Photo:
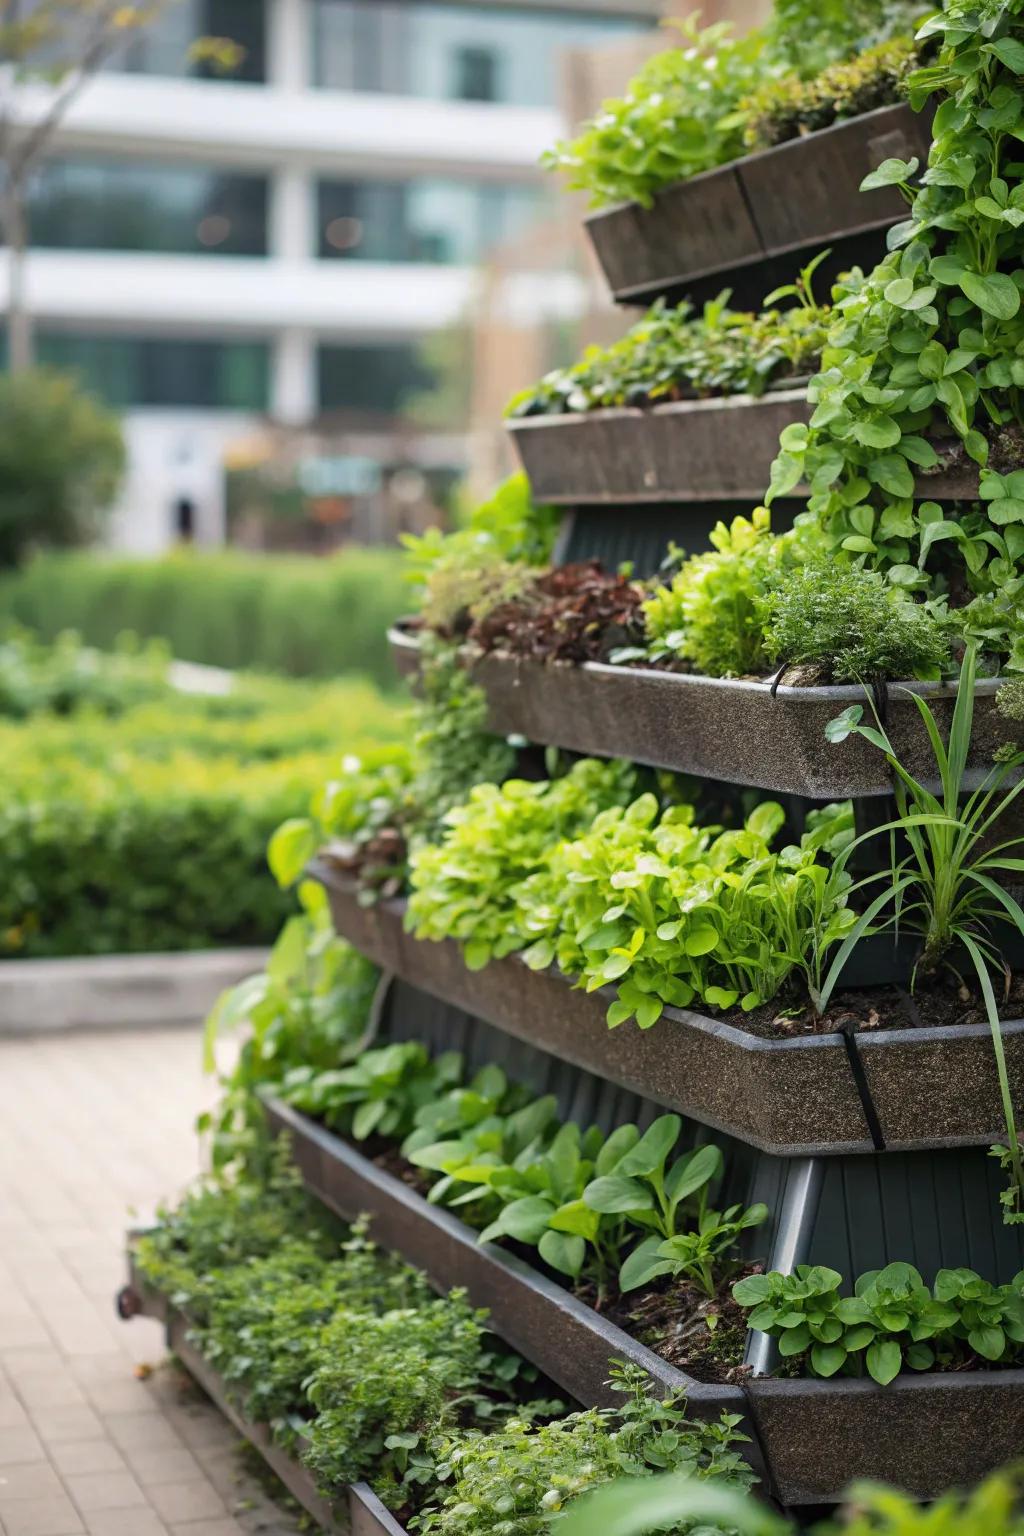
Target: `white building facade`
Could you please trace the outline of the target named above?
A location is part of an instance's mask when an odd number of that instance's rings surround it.
[[[538,158],[565,130],[557,109],[562,58],[568,49],[603,45],[652,23],[658,0],[501,0],[179,0],[167,17],[75,101],[33,190],[27,284],[41,360],[75,369],[125,415],[131,466],[114,529],[115,543],[140,552],[157,552],[183,535],[214,544],[224,539],[223,457],[232,444],[270,423],[299,428],[324,419],[342,421],[371,453],[410,390],[424,385],[421,339],[459,321],[487,247],[514,236],[536,217],[544,191]],[[200,34],[230,37],[244,49],[244,62],[230,80],[190,76],[188,41]],[[45,89],[26,88],[19,110],[30,121],[45,108]],[[418,449],[453,456],[451,444]]]

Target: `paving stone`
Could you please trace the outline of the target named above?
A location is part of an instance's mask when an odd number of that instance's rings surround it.
[[[86,1528],[90,1536],[168,1536],[167,1528],[153,1511],[137,1509],[99,1511],[86,1516]]]
[[[44,1498],[15,1501],[5,1507],[3,1517],[7,1536],[79,1536],[85,1528],[77,1512],[67,1495],[61,1492]]]
[[[163,1484],[184,1481],[197,1481],[203,1477],[204,1468],[191,1452],[183,1448],[128,1453],[128,1460],[134,1474],[144,1487],[159,1486]],[[235,1468],[237,1476],[237,1457]]]
[[[0,1511],[12,1502],[24,1499],[42,1499],[62,1493],[62,1485],[55,1470],[47,1462],[37,1462],[7,1468],[0,1472]]]
[[[4,1430],[0,1438],[0,1469],[46,1460],[44,1447],[32,1426],[28,1422]]]
[[[21,1171],[0,1193],[0,1536],[297,1536],[298,1522],[271,1503],[237,1458],[237,1434],[211,1405],[183,1389],[180,1373],[161,1370],[146,1382],[134,1379],[133,1364],[158,1365],[166,1353],[162,1327],[150,1318],[119,1323],[112,1302],[124,1275],[123,1247],[126,1228],[146,1224],[163,1200],[173,1200],[197,1171],[198,1153],[191,1126],[217,1091],[200,1069],[200,1031],[155,1029],[142,1032],[0,1040],[0,1166]]]
[[[215,1517],[223,1517],[226,1512],[223,1500],[211,1482],[203,1478],[189,1481],[152,1487],[148,1490],[149,1499],[156,1512],[169,1523],[184,1523]]]
[[[49,1448],[49,1458],[56,1470],[64,1477],[100,1473],[120,1473],[128,1470],[128,1465],[121,1453],[108,1439],[90,1441],[60,1443]]]

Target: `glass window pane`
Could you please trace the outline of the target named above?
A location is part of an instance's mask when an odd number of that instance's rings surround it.
[[[596,45],[652,25],[637,17],[564,11],[540,12],[510,5],[478,7],[427,0],[313,0],[315,84],[328,89],[389,92],[446,100],[485,100],[521,105],[552,105],[558,100],[560,60],[567,50]]]
[[[413,182],[325,181],[318,183],[319,256],[352,260],[470,265],[480,261],[493,245],[515,236],[543,215],[547,194],[543,188],[423,177]]]
[[[266,78],[266,8],[264,0],[175,0],[153,24],[140,31],[110,63],[111,70],[176,77],[195,75],[235,81],[264,82]],[[226,74],[190,58],[190,45],[201,36],[228,38],[244,51],[239,67]]]
[[[209,408],[262,412],[267,409],[269,394],[269,345],[264,342],[42,332],[37,341],[40,363],[78,374],[85,386],[117,408],[146,407]]]
[[[435,381],[430,370],[423,361],[419,347],[413,343],[383,343],[355,345],[322,345],[318,351],[319,397],[321,411],[342,412],[364,416],[393,417],[401,414],[409,397],[430,386]]]
[[[63,159],[43,163],[33,181],[30,200],[31,244],[45,248],[127,250],[258,256],[267,254],[268,178],[201,167],[155,163]]]

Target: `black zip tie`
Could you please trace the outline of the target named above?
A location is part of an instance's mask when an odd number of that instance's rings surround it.
[[[770,684],[770,698],[775,699],[783,678],[788,669],[789,663],[783,663],[777,671]]]
[[[886,1151],[886,1145],[878,1113],[871,1092],[866,1072],[857,1041],[856,1021],[848,1017],[839,1024],[837,1032],[842,1036],[853,1079],[858,1091],[869,1132],[876,1152]]]

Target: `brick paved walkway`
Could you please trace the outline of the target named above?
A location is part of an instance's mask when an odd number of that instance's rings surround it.
[[[126,1225],[148,1221],[160,1200],[174,1196],[196,1171],[197,1149],[191,1124],[213,1090],[200,1076],[198,1031],[161,1031],[0,1041],[0,1536],[286,1536],[299,1528],[240,1470],[235,1437],[220,1415],[167,1368],[142,1382],[134,1374],[137,1363],[158,1363],[164,1356],[162,1330],[150,1320],[117,1321],[112,1299],[123,1278],[123,1238]]]

